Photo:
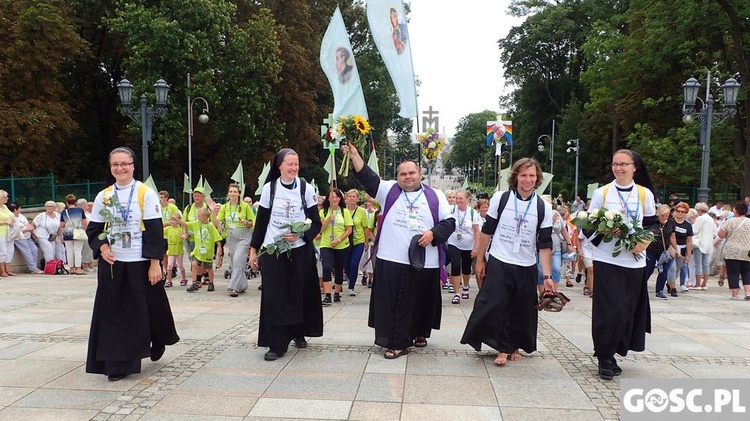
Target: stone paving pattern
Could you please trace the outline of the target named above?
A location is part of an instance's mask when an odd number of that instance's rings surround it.
[[[250,420],[273,419],[386,420],[543,420],[556,419],[599,420],[619,419],[619,381],[601,381],[597,376],[590,335],[591,300],[581,294],[582,284],[564,290],[573,300],[562,313],[541,313],[538,351],[504,367],[494,366],[492,349],[478,353],[458,342],[472,307],[476,288],[471,289],[471,298],[458,305],[450,304],[451,295],[445,292],[441,330],[434,332],[427,348],[412,348],[412,353],[395,360],[384,360],[382,348],[373,345],[373,331],[366,325],[370,290],[357,285],[358,297],[342,296],[342,301],[324,309],[325,336],[311,339],[307,349],[290,348],[290,352],[273,363],[262,360],[266,349],[256,347],[259,304],[258,280],[252,280],[249,292],[232,299],[224,290],[228,281],[217,280],[217,292],[200,291],[191,295],[178,286],[167,290],[182,341],[168,349],[160,362],[143,361],[143,373],[110,383],[105,376],[85,374],[84,367],[89,326],[96,280],[92,274],[85,276],[43,276],[23,275],[0,280],[0,420]],[[750,302],[729,300],[729,290],[717,288],[714,278],[708,291],[694,291],[666,301],[652,300],[653,332],[647,339],[647,350],[620,359],[624,377],[717,378],[750,377]]]

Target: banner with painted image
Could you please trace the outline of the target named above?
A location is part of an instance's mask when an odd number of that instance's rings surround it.
[[[369,26],[376,45],[392,79],[400,102],[400,110],[398,114],[404,118],[410,118],[418,116],[416,90],[409,35],[402,0],[368,0],[366,12]]]
[[[337,7],[332,17],[322,42],[320,52],[320,64],[329,81],[334,99],[333,121],[338,121],[339,117],[350,115],[361,115],[367,119],[368,117],[365,101],[352,48],[340,9]]]

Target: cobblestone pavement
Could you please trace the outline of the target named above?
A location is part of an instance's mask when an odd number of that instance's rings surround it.
[[[492,349],[479,352],[458,343],[472,306],[475,291],[459,305],[450,304],[451,294],[444,294],[442,329],[433,333],[427,348],[413,348],[409,355],[389,362],[382,357],[382,348],[373,345],[373,333],[366,323],[370,290],[358,285],[356,297],[342,297],[342,302],[324,309],[325,336],[310,339],[308,348],[300,350],[290,347],[290,352],[275,362],[262,361],[264,351],[256,346],[259,296],[254,279],[249,292],[233,299],[223,290],[226,280],[217,280],[217,291],[191,294],[176,286],[168,291],[181,341],[167,351],[160,362],[143,361],[143,373],[115,382],[84,372],[87,338],[95,284],[94,276],[42,276],[24,275],[0,280],[0,420],[244,420],[267,419],[455,420],[618,419],[620,415],[620,381],[602,381],[597,377],[590,336],[591,300],[581,294],[582,283],[565,290],[573,300],[562,313],[541,313],[538,351],[504,367],[494,367]],[[725,378],[750,376],[750,337],[742,334],[750,327],[750,302],[729,300],[727,290],[716,287],[706,291],[693,291],[665,301],[652,301],[653,333],[647,339],[647,351],[620,358],[624,378]]]

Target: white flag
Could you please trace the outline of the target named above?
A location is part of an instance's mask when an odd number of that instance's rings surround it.
[[[402,0],[368,0],[366,13],[371,32],[376,45],[392,79],[400,102],[399,116],[406,118],[417,117],[417,101],[415,81],[411,52],[411,43],[406,22]],[[435,65],[440,65],[437,61]]]
[[[369,157],[367,164],[367,166],[373,170],[376,174],[380,174],[379,165],[379,161],[377,157],[376,151],[373,149]]]
[[[258,178],[258,187],[255,192],[255,195],[261,195],[264,183],[267,176],[270,171],[270,161],[266,163],[265,163],[260,174]]]
[[[337,122],[340,116],[355,115],[362,115],[365,119],[369,119],[363,93],[353,52],[345,25],[340,11],[337,6],[322,41],[320,52],[320,64],[329,81],[333,94],[334,100],[333,121]]]
[[[244,171],[242,165],[242,161],[240,160],[237,168],[233,174],[230,178],[234,181],[239,184],[240,196],[244,196],[244,190],[245,186],[244,181]],[[242,197],[239,198],[242,199]]]

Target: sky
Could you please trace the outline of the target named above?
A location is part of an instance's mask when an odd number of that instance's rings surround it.
[[[497,41],[506,36],[512,27],[520,25],[524,19],[508,15],[507,10],[510,0],[406,0],[411,6],[408,27],[411,40],[412,55],[415,74],[422,84],[418,88],[419,127],[422,132],[423,112],[430,108],[439,112],[439,131],[450,137],[454,135],[459,119],[469,114],[489,110],[506,112],[499,109],[499,97],[510,92],[511,88],[505,86]]]

